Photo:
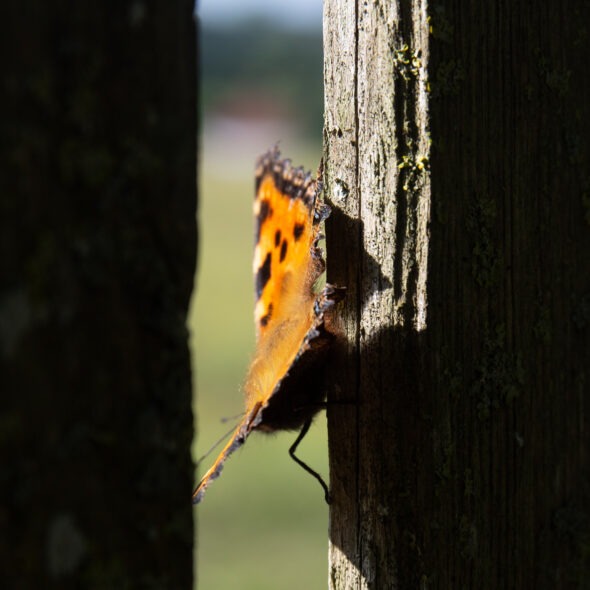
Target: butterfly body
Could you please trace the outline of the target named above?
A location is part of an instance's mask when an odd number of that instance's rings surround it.
[[[323,402],[325,398],[325,389],[323,375],[334,336],[323,327],[306,345],[305,350],[295,357],[294,361],[288,371],[279,382],[273,394],[262,411],[260,423],[256,426],[257,430],[268,432],[279,430],[298,430],[323,407]],[[257,372],[258,367],[254,367],[254,372]]]
[[[203,477],[193,495],[193,501],[198,504],[210,482],[218,476],[226,459],[242,444],[253,429],[265,432],[302,429],[306,432],[312,417],[321,407],[325,396],[323,373],[334,336],[326,325],[327,313],[343,295],[343,290],[327,284],[319,294],[313,287],[326,267],[319,245],[321,223],[330,213],[329,207],[318,202],[322,184],[299,168],[293,168],[288,160],[281,160],[278,150],[274,149],[259,159],[256,172],[256,193],[254,212],[256,222],[254,264],[256,297],[255,316],[257,341],[256,350],[243,386],[246,410],[244,417],[212,466]]]

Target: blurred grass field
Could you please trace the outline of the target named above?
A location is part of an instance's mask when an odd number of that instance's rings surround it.
[[[271,436],[254,433],[243,447],[229,459],[221,477],[211,485],[203,502],[195,510],[197,533],[195,572],[199,590],[285,590],[325,588],[327,584],[327,508],[319,484],[288,457],[288,450],[297,433],[283,433]],[[237,417],[243,410],[241,383],[254,347],[252,256],[253,225],[252,210],[255,158],[278,139],[260,137],[251,142],[209,141],[205,131],[200,172],[199,228],[200,236],[198,272],[189,321],[194,362],[195,395],[194,409],[197,420],[197,439],[192,452],[197,459],[238,419],[222,424],[222,417]],[[325,414],[320,414],[298,450],[299,456],[328,478]],[[319,144],[281,145],[283,154],[309,169],[316,170],[320,155]],[[216,449],[199,467],[200,474],[206,470],[220,449]]]

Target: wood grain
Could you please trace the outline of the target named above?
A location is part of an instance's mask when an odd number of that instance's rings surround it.
[[[328,280],[349,289],[341,317],[342,343],[333,370],[330,403],[328,415],[332,503],[330,519],[330,588],[588,588],[590,521],[588,392],[590,260],[589,203],[589,86],[582,56],[588,55],[587,4],[566,9],[556,1],[534,10],[523,2],[499,3],[347,2],[324,2],[326,195],[335,210],[327,225]]]

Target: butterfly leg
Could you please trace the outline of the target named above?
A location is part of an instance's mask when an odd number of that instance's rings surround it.
[[[311,425],[312,420],[308,419],[304,424],[299,434],[294,442],[289,449],[289,454],[294,461],[317,480],[323,488],[325,496],[325,500],[327,504],[331,503],[330,493],[327,485],[321,476],[295,455],[295,452],[299,444],[306,435]]]

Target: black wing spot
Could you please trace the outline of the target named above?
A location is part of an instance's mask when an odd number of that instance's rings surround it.
[[[272,316],[273,310],[273,305],[271,302],[268,307],[267,312],[264,316],[260,318],[260,326],[265,327],[268,323]]]
[[[272,209],[271,209],[269,201],[266,200],[262,200],[260,204],[260,209],[258,217],[261,223],[265,221],[267,217],[273,216],[272,215]]]
[[[285,258],[287,253],[288,245],[286,240],[283,240],[281,245],[280,256],[280,260],[281,264],[283,262]]]
[[[298,241],[303,233],[304,229],[304,225],[299,223],[296,223],[294,227],[293,234],[295,241]]]
[[[256,276],[256,292],[257,298],[261,298],[260,297],[265,286],[269,280],[271,276],[271,265],[272,257],[270,252],[268,252],[263,264],[259,267]]]
[[[259,212],[257,216],[256,237],[256,243],[258,243],[260,236],[261,229],[266,219],[272,217],[273,211],[268,200],[262,200],[260,203],[260,208]]]
[[[280,243],[281,239],[281,231],[280,229],[276,231],[274,241],[275,247],[278,247]]]

